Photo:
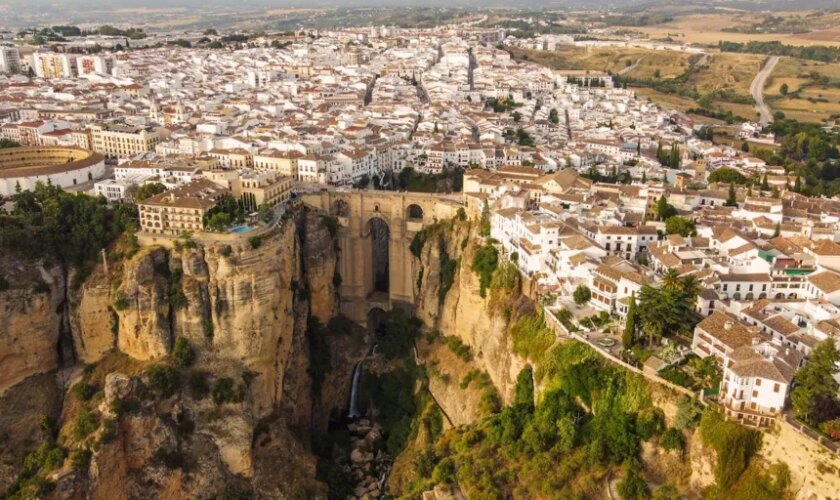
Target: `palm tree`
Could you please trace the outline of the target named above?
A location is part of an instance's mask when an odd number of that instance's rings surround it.
[[[665,295],[661,289],[645,285],[641,288],[639,293],[638,316],[643,330],[647,333],[649,345],[653,345],[655,339],[661,338],[669,321],[669,311],[670,307],[665,299]]]
[[[680,279],[679,272],[673,268],[669,268],[665,273],[662,278],[662,288],[670,290],[677,290],[682,287],[682,283]]]
[[[702,286],[700,282],[695,275],[687,275],[682,277],[680,281],[680,287],[683,293],[684,294],[693,301],[699,294],[702,290]]]

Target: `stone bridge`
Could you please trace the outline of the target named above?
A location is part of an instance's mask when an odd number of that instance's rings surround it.
[[[340,248],[338,268],[341,278],[340,293],[342,314],[361,324],[368,324],[368,315],[375,309],[390,310],[396,306],[412,307],[414,303],[415,269],[416,263],[408,247],[417,231],[437,221],[454,217],[462,206],[460,195],[451,195],[363,190],[325,190],[315,193],[302,194],[301,199],[306,204],[335,216],[339,222],[338,240]]]

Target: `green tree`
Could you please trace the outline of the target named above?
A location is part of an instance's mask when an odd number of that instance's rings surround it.
[[[636,338],[636,334],[638,319],[638,315],[635,294],[632,294],[629,298],[628,307],[622,339],[623,346],[626,350],[630,348],[635,344]]]
[[[697,235],[696,229],[696,225],[693,220],[678,216],[673,216],[666,219],[666,234],[679,234],[685,237]]]
[[[680,282],[679,273],[675,268],[670,268],[663,274],[662,281],[662,288],[670,290],[677,290],[680,286]]]
[[[517,377],[515,388],[515,392],[514,405],[526,408],[530,411],[534,411],[534,390],[533,371],[532,366],[528,365],[520,371]]]
[[[227,213],[223,212],[219,212],[210,216],[207,221],[207,226],[211,229],[217,231],[221,231],[225,229],[231,225],[231,216]]]
[[[172,357],[175,364],[180,367],[186,367],[192,364],[195,358],[195,354],[188,340],[182,336],[178,336],[175,341],[173,346]]]
[[[578,305],[583,305],[591,300],[591,292],[589,288],[584,284],[580,284],[573,292],[573,298],[574,302]]]
[[[628,463],[624,467],[624,476],[617,486],[618,493],[623,500],[645,500],[650,498],[650,491],[647,484],[641,476],[639,472],[639,465]]]
[[[747,181],[746,177],[736,170],[728,167],[722,167],[715,170],[708,175],[708,183],[726,183],[745,184]]]
[[[480,282],[480,295],[482,298],[486,297],[486,291],[492,281],[492,277],[498,265],[498,252],[492,244],[480,246],[476,251],[471,262],[471,270],[479,276]]]
[[[274,209],[270,206],[266,204],[261,204],[258,211],[258,216],[261,221],[265,223],[269,223],[273,220],[274,216]]]
[[[727,199],[724,206],[733,207],[737,207],[738,205],[735,187],[734,188],[734,183],[730,183],[728,195]]]
[[[136,201],[143,201],[151,197],[164,192],[168,189],[162,183],[154,182],[145,184],[139,187],[134,197]]]
[[[797,372],[795,376],[796,385],[791,394],[791,400],[793,408],[798,417],[814,425],[819,425],[822,421],[827,420],[826,416],[834,413],[837,406],[836,396],[839,388],[834,376],[837,371],[837,364],[840,360],[840,353],[832,339],[828,339],[817,345],[809,357],[808,363]]]
[[[782,83],[780,86],[779,90],[781,95],[785,96],[787,95],[789,91],[789,87],[787,83]]]
[[[664,194],[660,196],[657,202],[656,209],[655,209],[657,220],[664,221],[671,217],[676,215],[677,213],[675,208],[667,202]]]
[[[491,233],[490,210],[488,201],[485,198],[483,205],[481,214],[480,225],[480,235],[484,237],[489,237]]]
[[[646,285],[641,288],[638,301],[639,323],[643,331],[647,334],[649,346],[667,334],[689,330],[691,326],[692,312],[700,286],[698,281],[692,276],[680,278],[675,270],[669,269],[663,277],[662,286],[657,288]]]
[[[770,189],[768,181],[768,175],[769,174],[765,173],[762,179],[761,184],[761,190],[764,191],[769,191]]]
[[[549,121],[554,124],[558,124],[559,122],[559,115],[557,110],[553,108],[552,108],[549,113]]]

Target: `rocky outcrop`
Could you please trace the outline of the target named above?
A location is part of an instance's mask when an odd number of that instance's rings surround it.
[[[114,310],[114,291],[108,275],[101,266],[97,266],[94,271],[77,290],[68,294],[69,308],[69,323],[77,360],[84,363],[95,363],[116,347],[118,317]]]
[[[163,248],[154,247],[142,249],[125,264],[121,283],[115,294],[114,307],[118,316],[117,347],[120,351],[136,359],[143,360],[161,358],[169,352],[172,340],[168,283],[166,276],[168,254]],[[92,328],[90,332],[97,338],[104,334],[100,328]],[[82,331],[77,334],[83,340],[87,337],[88,331]]]
[[[313,210],[307,210],[302,221],[302,262],[307,281],[308,290],[310,301],[310,315],[324,323],[337,314],[337,297],[334,282],[337,264],[337,249],[336,236],[330,231],[337,231],[337,221]]]
[[[115,249],[106,264],[97,263],[77,287],[67,287],[61,268],[44,269],[32,261],[0,262],[3,276],[12,285],[0,292],[0,391],[30,376],[60,368],[60,340],[66,337],[77,362],[97,364],[92,387],[102,390],[104,397],[95,403],[66,398],[59,440],[70,447],[81,445],[72,438],[72,424],[82,405],[97,413],[100,423],[109,418],[117,422],[116,436],[96,452],[88,475],[65,470],[55,473],[56,490],[66,497],[119,498],[159,496],[170,498],[209,498],[235,483],[247,490],[256,485],[270,497],[285,496],[293,482],[300,491],[320,491],[314,484],[315,460],[289,429],[306,430],[323,424],[313,417],[307,325],[310,314],[326,324],[338,309],[334,281],[337,249],[328,225],[318,213],[302,210],[254,243],[247,239],[233,243],[177,244],[172,248],[142,247],[128,258],[120,258],[124,249]],[[190,372],[182,369],[177,396],[150,405],[144,364],[167,358],[177,337],[186,337],[196,356],[194,371],[206,373],[210,384],[222,378],[231,378],[240,397],[220,407],[209,399],[193,400],[186,389]],[[141,409],[127,415],[116,412],[122,401],[141,401]],[[0,469],[0,477],[6,484],[14,478],[15,470]],[[37,427],[39,414],[19,416]],[[180,422],[183,414],[191,424],[188,438]],[[129,368],[132,375],[113,373],[114,367]],[[331,396],[342,402],[347,398],[337,389]],[[57,390],[68,390],[65,377]],[[180,456],[189,463],[172,465]],[[320,401],[317,406],[333,407],[332,403]],[[79,381],[81,369],[72,378]]]
[[[46,267],[10,258],[0,259],[0,270],[5,290],[0,289],[0,393],[28,377],[56,369],[59,365],[58,343],[62,326],[62,311],[64,300],[65,278],[59,266]]]
[[[415,277],[416,314],[428,328],[437,330],[448,336],[456,336],[472,349],[475,366],[487,372],[507,402],[512,399],[516,377],[526,363],[513,353],[512,342],[508,334],[508,323],[501,312],[495,310],[491,301],[480,296],[480,282],[478,276],[470,270],[471,262],[476,249],[482,240],[467,221],[454,221],[451,225],[445,223],[430,231],[421,253],[418,272],[422,272],[422,279]],[[459,263],[452,286],[441,302],[440,297],[442,256],[444,252],[451,259],[457,259]]]

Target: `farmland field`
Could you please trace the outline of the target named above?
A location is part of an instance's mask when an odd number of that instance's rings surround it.
[[[840,46],[840,28],[831,24],[836,20],[840,24],[840,16],[832,15],[813,21],[814,30],[806,33],[789,34],[785,33],[751,33],[720,31],[724,29],[745,28],[761,20],[761,15],[747,13],[735,13],[731,14],[702,14],[682,16],[668,23],[631,29],[639,31],[654,39],[670,38],[677,42],[708,45],[716,45],[721,40],[737,42],[760,41],[777,41],[791,45],[829,45]],[[788,15],[796,15],[804,13],[788,13]]]

